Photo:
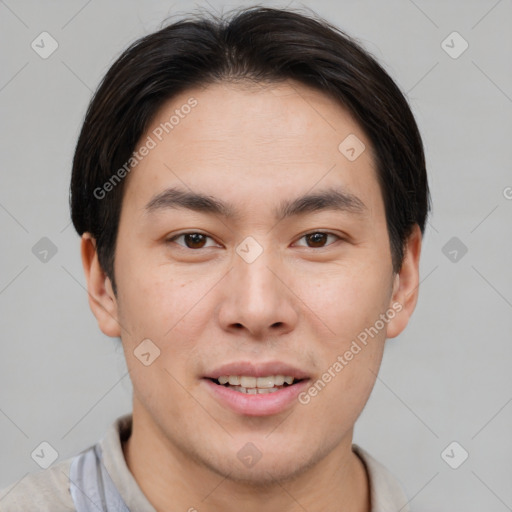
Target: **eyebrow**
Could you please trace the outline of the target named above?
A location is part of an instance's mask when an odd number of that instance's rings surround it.
[[[280,221],[286,218],[327,210],[339,211],[361,216],[368,212],[368,208],[357,196],[342,190],[330,188],[319,192],[306,194],[295,199],[283,201],[274,212],[274,217]],[[240,215],[235,207],[217,198],[198,193],[188,191],[173,187],[165,190],[153,197],[145,206],[146,213],[150,214],[169,209],[188,209],[202,213],[221,216],[228,219],[239,219]]]

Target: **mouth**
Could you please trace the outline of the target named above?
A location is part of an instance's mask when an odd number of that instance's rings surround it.
[[[215,379],[211,377],[209,380],[218,385],[223,386],[237,392],[248,394],[265,394],[274,393],[286,388],[297,384],[306,379],[298,379],[292,376],[278,375],[271,375],[263,377],[259,377],[242,375],[223,375]]]
[[[258,364],[246,361],[224,365],[212,371],[201,379],[205,386],[205,390],[220,406],[228,408],[238,414],[246,416],[267,416],[281,413],[298,402],[297,397],[308,386],[311,379],[307,373],[293,366],[277,361]]]

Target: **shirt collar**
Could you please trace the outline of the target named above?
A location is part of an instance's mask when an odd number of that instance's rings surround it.
[[[356,444],[352,444],[352,449],[359,457],[365,465],[369,481],[371,498],[371,512],[410,512],[409,502],[399,482],[389,471],[389,470],[374,458],[365,450]]]

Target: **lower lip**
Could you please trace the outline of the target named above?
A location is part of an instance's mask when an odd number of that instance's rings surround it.
[[[280,413],[286,409],[292,402],[296,401],[299,394],[308,386],[309,380],[305,379],[295,384],[282,388],[278,391],[264,394],[247,394],[222,385],[217,384],[209,379],[205,378],[203,380],[209,390],[213,395],[221,404],[229,407],[237,413],[250,416],[266,416]]]

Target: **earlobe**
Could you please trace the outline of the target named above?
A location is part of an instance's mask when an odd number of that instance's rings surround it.
[[[422,239],[422,235],[419,226],[415,224],[411,233],[408,238],[404,252],[404,259],[399,273],[395,275],[393,286],[392,298],[389,307],[398,313],[388,322],[387,329],[387,338],[392,338],[398,336],[405,328],[416,306],[419,290],[419,267]]]
[[[82,262],[87,283],[87,287],[89,298],[89,303],[91,310],[95,316],[102,332],[108,336],[113,337],[120,337],[121,333],[121,329],[118,319],[118,309],[117,300],[113,291],[110,280],[106,275],[100,265],[96,248],[96,241],[90,233],[83,233],[81,241],[81,252]]]

